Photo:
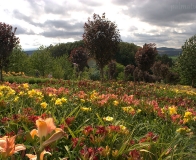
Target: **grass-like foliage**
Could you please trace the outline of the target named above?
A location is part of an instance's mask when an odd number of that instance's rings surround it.
[[[135,92],[133,82],[109,82],[101,83],[97,81],[69,81],[57,80],[55,81],[48,81],[37,84],[21,83],[13,83],[5,82],[0,84],[0,119],[1,123],[0,130],[0,159],[7,159],[51,159],[62,160],[69,159],[73,160],[77,159],[88,160],[110,159],[123,160],[180,160],[188,159],[193,160],[196,156],[196,122],[196,90],[188,86],[141,83],[137,85]]]

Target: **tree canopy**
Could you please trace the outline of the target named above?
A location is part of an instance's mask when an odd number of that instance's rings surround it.
[[[76,48],[71,51],[70,58],[71,62],[77,64],[78,68],[79,73],[81,71],[83,71],[84,67],[87,66],[87,62],[88,56],[84,48],[83,47],[79,47],[77,48]]]
[[[187,40],[186,41],[182,47],[182,52],[180,56],[178,57],[177,61],[177,65],[178,71],[180,75],[181,81],[183,84],[187,84],[190,85],[195,86],[196,76],[196,35],[193,36]]]
[[[28,72],[30,68],[29,60],[29,56],[23,51],[21,46],[19,45],[18,45],[15,47],[14,48],[11,55],[9,57],[9,63],[8,67],[9,71],[13,71],[17,73],[19,72],[23,72],[28,73]]]
[[[3,67],[7,66],[8,64],[8,58],[10,55],[14,47],[18,44],[19,44],[19,38],[15,36],[15,33],[17,28],[14,28],[14,31],[13,28],[11,25],[0,22],[0,78],[1,82],[3,80],[2,73]]]
[[[137,63],[139,69],[143,71],[148,71],[152,66],[158,53],[155,46],[157,45],[155,44],[149,43],[151,44],[144,44],[143,48],[139,48],[137,52],[136,53],[135,57],[136,65]]]
[[[117,62],[124,65],[125,66],[129,65],[130,64],[135,65],[135,55],[139,47],[133,43],[121,42],[120,41],[119,47],[119,51],[116,53],[115,58],[116,62]]]
[[[36,71],[34,72],[39,72],[39,75],[40,73],[42,77],[46,76],[46,74],[50,73],[50,69],[52,68],[52,63],[50,63],[54,60],[53,59],[50,52],[43,46],[40,46],[38,50],[31,55],[30,60],[32,68]]]
[[[118,50],[119,46],[119,42],[121,41],[120,36],[120,34],[116,24],[110,21],[105,18],[105,14],[104,12],[101,18],[98,14],[94,14],[93,16],[93,20],[88,19],[88,23],[87,21],[84,25],[84,30],[83,39],[85,46],[88,50],[91,56],[96,59],[97,64],[100,69],[101,76],[103,79],[103,67],[109,63],[111,61],[115,54]]]

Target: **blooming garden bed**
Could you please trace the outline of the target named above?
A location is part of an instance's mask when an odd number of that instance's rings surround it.
[[[196,145],[195,141],[196,129],[196,91],[190,87],[177,85],[176,86],[161,84],[149,84],[143,83],[137,84],[135,92],[133,82],[111,82],[101,83],[97,81],[64,81],[60,80],[55,82],[49,82],[37,84],[31,84],[25,83],[21,84],[4,82],[0,86],[0,119],[1,123],[0,130],[0,153],[1,159],[44,159],[80,159],[84,160],[113,159],[143,160],[182,159],[194,159],[196,156]]]

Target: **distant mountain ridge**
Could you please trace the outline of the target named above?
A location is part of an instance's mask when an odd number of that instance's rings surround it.
[[[161,48],[157,48],[157,50],[160,55],[167,54],[169,57],[174,56],[179,56],[182,51],[181,49],[170,48],[164,47],[159,47]],[[30,55],[34,52],[38,50],[29,50],[27,51],[23,51],[26,53],[29,55]]]
[[[29,50],[27,51],[23,51],[27,54],[30,55],[34,52],[38,50]]]
[[[157,48],[157,50],[160,55],[167,54],[169,57],[174,56],[179,56],[182,51],[181,49],[170,48],[164,47],[159,47],[161,48]]]

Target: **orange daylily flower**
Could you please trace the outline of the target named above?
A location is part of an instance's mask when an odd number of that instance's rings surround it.
[[[22,150],[25,150],[26,148],[23,144],[19,144],[15,145],[15,140],[16,136],[11,137],[5,136],[1,138],[0,139],[0,154],[5,158],[11,156],[15,153]]]
[[[30,133],[33,139],[35,135],[39,137],[41,139],[43,138],[41,137],[46,137],[46,136],[51,134],[54,130],[56,132],[54,133],[49,137],[51,138],[49,138],[42,143],[42,146],[43,148],[47,146],[51,143],[59,139],[65,135],[65,132],[60,128],[56,128],[56,127],[52,118],[47,118],[44,120],[40,118],[41,119],[36,120],[37,131],[36,129],[33,129]]]
[[[41,119],[36,120],[37,131],[36,129],[34,129],[30,132],[32,133],[30,133],[33,138],[34,138],[35,134],[36,135],[41,138],[44,136],[46,136],[56,129],[56,127],[54,123],[53,118],[47,118],[44,120],[40,118]]]

